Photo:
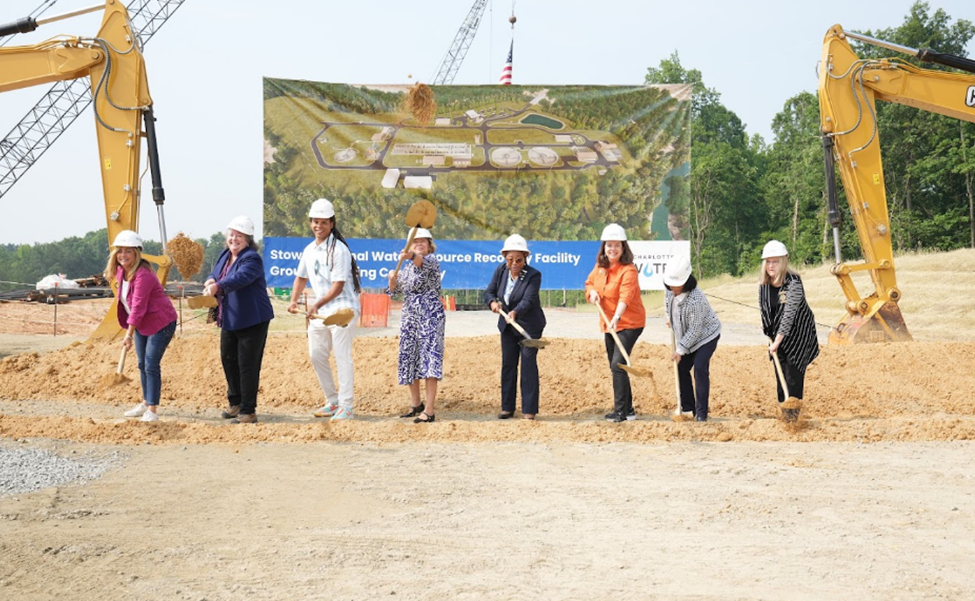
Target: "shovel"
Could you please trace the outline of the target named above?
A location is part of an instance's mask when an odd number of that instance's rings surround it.
[[[408,211],[405,219],[405,223],[412,228],[407,241],[403,252],[408,252],[419,227],[428,228],[433,227],[436,216],[436,208],[429,200],[419,200],[412,205]],[[403,262],[403,258],[400,258],[392,275],[397,274]]]
[[[544,339],[545,338],[533,339],[516,321],[509,321],[508,323],[514,327],[525,339],[520,342],[519,344],[524,347],[541,349],[546,347],[550,342]],[[499,308],[499,313],[508,321],[508,314]]]
[[[801,407],[801,400],[795,397],[790,396],[787,384],[776,352],[770,352],[772,357],[780,383],[782,387],[784,394],[787,398],[781,405],[782,417],[785,422],[793,423],[797,421]]]
[[[104,387],[108,387],[127,383],[131,380],[123,374],[125,360],[127,352],[126,348],[122,347],[116,372],[103,376],[100,383]]]
[[[353,310],[349,308],[342,308],[327,316],[313,314],[309,315],[311,319],[322,319],[325,326],[334,325],[344,327],[348,325],[353,319],[355,314]]]
[[[609,327],[610,320],[607,317],[600,304],[597,301],[596,305],[602,318],[607,325],[607,329],[610,333],[615,341],[626,363],[625,365],[620,365],[620,368],[634,376],[643,377],[653,377],[651,371],[647,368],[633,366],[629,355],[619,338],[615,330]]]

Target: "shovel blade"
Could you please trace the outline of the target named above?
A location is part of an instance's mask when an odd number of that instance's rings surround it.
[[[351,322],[354,317],[354,310],[347,308],[336,310],[333,314],[332,314],[324,318],[323,323],[326,325],[346,326]]]
[[[542,339],[523,339],[519,344],[523,347],[528,348],[532,348],[543,349],[549,345],[549,341]]]
[[[619,367],[631,375],[638,377],[652,377],[652,372],[647,368],[638,367],[621,363]]]
[[[412,205],[408,211],[405,220],[406,226],[429,228],[434,225],[436,217],[436,209],[432,202],[425,200],[419,200]]]
[[[211,296],[195,296],[187,298],[187,306],[192,309],[207,308],[217,307],[217,301],[215,297]]]
[[[780,405],[783,422],[794,423],[798,421],[799,416],[801,409],[801,401],[795,397],[790,397]]]

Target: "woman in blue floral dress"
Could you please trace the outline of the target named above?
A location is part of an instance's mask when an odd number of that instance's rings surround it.
[[[398,365],[398,384],[410,386],[411,409],[400,417],[414,417],[414,423],[431,423],[435,421],[435,403],[438,383],[442,376],[444,346],[445,314],[441,298],[441,275],[438,261],[434,254],[435,246],[431,233],[423,228],[418,228],[410,250],[402,252],[400,258],[404,262],[401,272],[391,274],[389,280],[389,293],[401,292],[404,296],[401,317]],[[420,396],[420,380],[425,380],[425,403]]]

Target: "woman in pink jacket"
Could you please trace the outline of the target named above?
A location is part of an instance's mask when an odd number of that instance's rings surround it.
[[[158,420],[157,411],[161,393],[161,376],[160,363],[163,355],[175,332],[177,319],[177,314],[149,263],[142,258],[143,241],[135,231],[124,230],[116,236],[108,261],[105,274],[106,278],[117,283],[117,312],[119,324],[126,332],[122,345],[127,350],[135,346],[140,374],[143,402],[126,412],[125,417],[141,417],[141,421],[153,422]]]

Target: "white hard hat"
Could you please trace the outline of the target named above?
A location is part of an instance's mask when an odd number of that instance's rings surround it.
[[[232,229],[249,236],[253,236],[255,232],[255,226],[253,221],[247,217],[242,215],[234,218],[231,221],[227,226],[227,229]]]
[[[603,230],[600,240],[603,241],[626,241],[627,239],[625,231],[623,227],[614,223],[606,226]]]
[[[328,199],[320,198],[312,203],[309,213],[309,218],[319,218],[326,219],[334,217],[335,213],[333,205]]]
[[[431,232],[427,229],[423,228],[417,228],[413,239],[420,239],[422,238],[433,239]]]
[[[143,248],[143,241],[139,234],[131,230],[122,230],[116,237],[112,245],[114,247],[122,247]]]
[[[509,251],[518,251],[530,254],[527,243],[524,237],[515,234],[508,237],[505,241],[503,247],[500,251],[502,255]]]
[[[671,258],[666,265],[663,280],[666,285],[674,287],[683,286],[687,281],[691,275],[692,269],[689,257],[681,255]]]
[[[771,240],[764,246],[762,254],[762,259],[774,257],[781,257],[788,256],[788,251],[785,245],[781,242],[777,240]]]

